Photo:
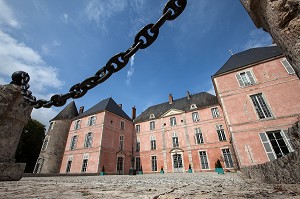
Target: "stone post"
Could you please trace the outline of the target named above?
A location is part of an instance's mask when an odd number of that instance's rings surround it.
[[[8,85],[0,85],[0,149],[0,181],[20,180],[24,172],[26,164],[24,163],[15,163],[15,159],[14,159],[16,151],[21,135],[23,128],[27,123],[30,118],[30,115],[33,107],[26,103],[22,95],[20,86],[10,84]]]
[[[293,67],[298,77],[300,77],[300,12],[300,1],[298,0],[240,0],[243,5],[249,14],[257,28],[262,28],[266,31],[269,32],[272,37],[274,42],[280,47],[290,63]]]

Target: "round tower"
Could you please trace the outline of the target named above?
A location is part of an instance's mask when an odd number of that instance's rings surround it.
[[[77,116],[78,116],[78,112],[74,101],[72,101],[55,117],[51,121],[50,119],[50,124],[41,149],[39,157],[37,160],[33,173],[54,174],[59,173],[62,160],[69,131],[72,119]]]

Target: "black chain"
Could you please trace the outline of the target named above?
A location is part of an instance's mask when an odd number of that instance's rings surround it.
[[[161,26],[168,20],[174,20],[182,13],[186,6],[188,0],[170,0],[166,4],[163,10],[163,14],[159,20],[154,24],[148,24],[137,33],[134,40],[134,44],[126,51],[115,55],[106,63],[106,65],[96,72],[94,76],[89,77],[80,83],[73,85],[70,89],[68,93],[64,94],[56,94],[51,97],[49,101],[42,99],[36,100],[36,97],[32,96],[32,92],[28,90],[30,86],[28,85],[30,78],[27,72],[19,71],[15,72],[12,76],[12,80],[11,84],[13,84],[21,86],[21,92],[25,99],[30,102],[30,106],[31,105],[38,109],[42,107],[46,108],[50,108],[52,106],[63,106],[67,100],[71,98],[75,99],[83,96],[91,89],[100,84],[109,78],[112,74],[117,72],[126,66],[132,56],[140,49],[144,49],[148,47],[157,39]]]

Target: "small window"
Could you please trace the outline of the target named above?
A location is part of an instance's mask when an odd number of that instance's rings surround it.
[[[154,113],[153,115],[152,113],[150,116],[150,119],[154,119],[155,117]]]
[[[190,110],[197,109],[197,108],[196,104],[193,104],[190,106]]]
[[[77,149],[76,148],[77,140],[78,136],[76,135],[75,135],[71,138],[70,149],[71,150]]]
[[[154,136],[151,136],[150,142],[151,146],[151,150],[156,150],[156,140]]]
[[[220,115],[219,111],[217,107],[211,109],[212,115],[213,118],[217,118],[221,116]]]
[[[85,173],[87,170],[88,163],[88,159],[83,159],[82,167],[81,172]]]
[[[230,152],[229,148],[225,148],[227,149],[222,149],[223,157],[224,157],[225,167],[228,168],[233,168],[234,166],[234,165],[231,153]]]
[[[80,126],[81,120],[76,120],[74,124],[74,129],[76,130],[80,128]]]
[[[86,148],[90,148],[92,145],[92,140],[93,136],[91,132],[90,131],[87,135],[86,133],[84,147]]]
[[[136,152],[139,152],[140,150],[140,143],[139,139],[137,139],[136,144]]]
[[[196,128],[195,131],[195,136],[197,145],[198,144],[203,144],[204,142],[203,136],[200,128]]]
[[[236,77],[238,81],[240,86],[243,87],[253,85],[256,83],[253,75],[251,71],[246,71],[236,74]]]
[[[295,74],[295,72],[293,68],[290,64],[286,59],[283,59],[281,62],[281,63],[284,67],[288,73],[289,74]]]
[[[43,144],[41,148],[41,151],[45,151],[49,142],[50,136],[46,136],[44,140]]]
[[[141,162],[140,157],[136,157],[136,162],[135,160],[136,166],[136,171],[141,171]]]
[[[218,134],[219,141],[226,141],[226,137],[223,126],[221,125],[216,125],[217,134]]]
[[[175,148],[179,147],[179,142],[177,133],[174,132],[172,138],[172,142],[173,148]]]
[[[52,130],[54,126],[55,122],[53,120],[51,123],[50,121],[49,130]]]
[[[140,133],[140,125],[136,125],[136,132],[139,133]]]
[[[72,170],[71,169],[72,164],[73,156],[69,156],[66,169],[66,173],[68,173]]]
[[[176,126],[176,118],[175,117],[171,117],[170,120],[170,126]]]
[[[121,130],[124,130],[125,128],[125,123],[126,122],[122,121],[121,120],[120,125]]]
[[[260,119],[271,118],[272,118],[272,116],[271,112],[264,99],[261,93],[259,94],[251,95],[250,98],[251,98],[256,111]]]
[[[204,169],[209,169],[209,167],[207,155],[206,151],[199,151],[200,158],[201,162],[201,168]]]
[[[96,116],[92,116],[88,118],[88,126],[91,126],[95,125],[96,121]]]
[[[119,141],[119,149],[122,150],[124,149],[124,137],[125,136],[121,135]]]
[[[155,128],[155,121],[151,121],[150,124],[150,130],[154,130]]]
[[[199,115],[198,112],[193,112],[192,114],[192,118],[193,122],[197,122],[201,119],[199,119]]]

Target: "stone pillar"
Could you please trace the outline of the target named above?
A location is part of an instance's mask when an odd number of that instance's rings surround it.
[[[300,77],[300,12],[300,0],[240,0],[249,14],[257,28],[262,28],[266,31],[269,32],[272,37],[274,42],[279,46],[280,46],[288,60],[293,67],[298,77]]]
[[[30,118],[30,115],[33,107],[26,103],[21,93],[20,87],[15,85],[10,84],[8,85],[0,85],[0,149],[0,181],[20,180],[24,171],[26,164],[24,163],[15,163],[15,159],[14,159],[16,151],[20,138],[23,128],[27,123]]]

